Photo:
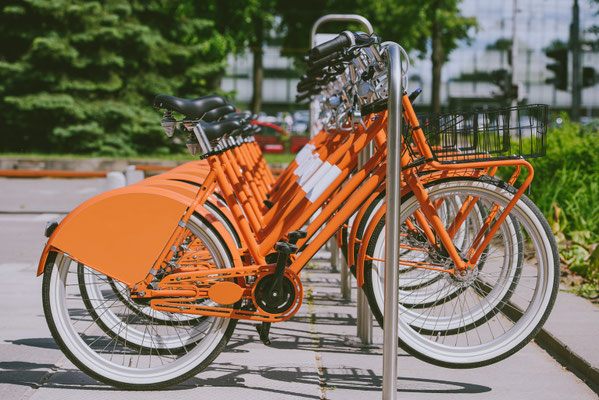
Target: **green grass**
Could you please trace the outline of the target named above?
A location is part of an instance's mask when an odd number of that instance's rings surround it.
[[[267,163],[273,164],[276,163],[283,163],[287,164],[291,162],[295,158],[295,154],[277,153],[278,154],[270,153],[266,153],[265,152],[264,157]]]
[[[597,304],[599,304],[599,286],[595,284],[587,282],[582,283],[574,285],[569,291],[580,296],[588,299],[592,301]]]

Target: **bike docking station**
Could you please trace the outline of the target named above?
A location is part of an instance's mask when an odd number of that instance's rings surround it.
[[[312,48],[335,37],[338,34],[317,33],[320,26],[328,22],[356,22],[361,24],[370,35],[374,33],[372,25],[367,19],[359,15],[353,14],[329,14],[318,19],[314,24],[311,31],[311,38],[310,43]],[[331,250],[331,265],[333,270],[339,270],[340,274],[341,288],[342,299],[351,300],[351,276],[349,268],[338,246],[338,242],[335,235],[330,241],[329,246]],[[367,299],[362,291],[358,290],[357,297],[357,321],[358,335],[362,344],[367,345],[372,344],[372,334],[373,318],[369,308]],[[318,102],[315,98],[310,104],[310,135],[312,136],[318,132],[318,129],[315,122],[317,117],[318,109]],[[359,153],[358,168],[361,168],[373,154],[373,150],[372,143]]]
[[[514,354],[538,333],[551,310],[559,285],[559,260],[552,230],[535,204],[523,195],[532,181],[533,169],[524,158],[542,156],[546,141],[547,105],[528,105],[498,110],[477,110],[424,117],[421,123],[412,105],[421,90],[407,94],[409,57],[397,42],[383,42],[363,16],[333,14],[319,19],[312,30],[311,44],[317,43],[316,31],[324,21],[360,22],[370,33],[346,31],[310,49],[306,61],[309,68],[298,84],[296,102],[311,102],[311,132],[317,132],[277,178],[269,168],[254,137],[259,129],[251,112],[240,112],[219,94],[190,99],[159,93],[153,103],[163,114],[161,125],[168,138],[176,134],[186,137],[189,152],[200,159],[85,201],[57,224],[50,224],[44,233],[48,239],[39,261],[38,276],[43,274],[42,299],[47,324],[60,349],[79,369],[99,381],[124,389],[160,389],[180,383],[202,372],[226,347],[240,319],[251,325],[254,339],[271,346],[271,324],[289,320],[301,309],[305,295],[300,272],[331,239],[331,258],[339,261],[342,298],[350,298],[350,272],[355,274],[358,289],[357,333],[362,345],[372,342],[372,318],[383,328],[382,399],[396,398],[398,377],[398,346],[417,359],[446,368],[473,368],[492,364]],[[514,171],[508,183],[494,175],[502,166]],[[518,188],[511,186],[525,169],[529,174]],[[128,174],[131,181],[141,178],[132,168]],[[378,371],[379,355],[369,354]],[[310,332],[316,313],[310,310]]]
[[[398,343],[397,339],[398,329],[398,272],[396,267],[399,262],[399,225],[389,221],[400,221],[401,195],[400,197],[401,181],[400,153],[402,136],[402,104],[401,100],[404,76],[401,61],[401,56],[408,57],[402,47],[393,42],[384,42],[388,77],[388,98],[387,103],[388,117],[387,141],[386,202],[387,206],[386,219],[386,244],[384,321],[383,332],[383,375],[382,396],[384,400],[396,398],[398,370]],[[337,22],[360,23],[370,35],[374,33],[372,25],[365,17],[354,14],[329,14],[318,19],[312,27],[310,44],[312,48],[338,35],[317,33],[320,26],[328,22]],[[357,335],[363,345],[371,345],[373,333],[373,316],[364,292],[358,288],[357,293]],[[348,301],[351,297],[351,276],[349,267],[340,251],[336,237],[330,239],[331,263],[334,270],[339,268],[342,297]],[[310,134],[312,138],[319,130],[316,123],[319,106],[316,97],[310,103]],[[358,168],[362,168],[374,153],[374,144],[370,143],[359,155]],[[390,247],[388,243],[398,243]]]

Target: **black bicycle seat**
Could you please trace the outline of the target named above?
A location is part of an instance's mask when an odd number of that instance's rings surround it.
[[[220,107],[219,107],[207,112],[202,119],[203,121],[210,122],[218,121],[222,117],[235,112],[236,108],[232,105],[229,105],[231,104]]]
[[[247,129],[244,129],[241,134],[242,134],[243,138],[252,136],[261,132],[261,128],[259,125],[255,125],[251,124],[247,126]]]
[[[251,112],[247,111],[239,113],[231,113],[224,116],[223,119],[240,119],[244,121],[244,122],[248,122],[250,121],[252,116]]]
[[[223,97],[216,95],[211,95],[193,99],[185,99],[167,95],[157,95],[154,100],[154,107],[162,109],[166,109],[171,111],[175,111],[182,114],[189,119],[200,119],[209,111],[227,104]]]
[[[229,134],[238,129],[242,128],[244,124],[241,120],[235,119],[230,119],[219,122],[213,123],[198,122],[209,140],[213,140],[218,139],[222,137],[227,134]]]

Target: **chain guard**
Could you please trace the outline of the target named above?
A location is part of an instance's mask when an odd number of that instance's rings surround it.
[[[300,279],[293,271],[287,268],[284,274],[289,286],[293,288],[294,296],[286,310],[277,314],[262,310],[254,297],[257,284],[266,276],[273,274],[275,270],[275,264],[222,269],[206,269],[190,272],[185,272],[169,274],[158,283],[158,292],[160,297],[155,297],[149,302],[152,308],[160,311],[189,314],[268,322],[277,322],[284,321],[292,317],[300,308],[303,298],[303,287]],[[216,303],[210,296],[210,288],[224,281],[237,285],[241,293],[237,302],[228,306]],[[255,310],[243,309],[239,307],[244,300],[253,305]],[[194,297],[179,297],[184,293],[195,293]],[[255,278],[251,284],[246,283],[249,276]],[[168,295],[172,290],[172,298]]]

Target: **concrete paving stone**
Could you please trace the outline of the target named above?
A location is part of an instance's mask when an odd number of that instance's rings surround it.
[[[569,390],[575,390],[578,398],[595,399],[596,395],[570,372],[564,370],[555,360],[533,343],[513,356],[494,365],[470,370],[450,370],[425,363],[412,357],[400,350],[398,361],[399,365],[398,392],[398,399],[427,399],[433,394],[444,399],[461,399],[467,394],[476,395],[476,399],[501,399],[510,398],[529,399],[560,399],[569,394]],[[374,343],[376,347],[365,352],[366,356],[358,349],[346,352],[341,359],[338,352],[328,352],[323,349],[319,349],[325,371],[326,399],[341,399],[354,398],[358,391],[360,399],[380,398],[382,367],[382,331],[375,322],[374,331]],[[322,322],[318,327],[318,335],[324,337],[331,335],[350,337],[356,334],[355,324],[336,324],[330,315],[355,315],[354,303],[343,305],[321,305],[316,298],[316,321]],[[306,276],[308,282],[305,286],[316,285],[321,281],[321,273],[314,271],[307,271]],[[327,345],[326,340],[320,340],[324,349]],[[317,289],[329,291],[329,289],[317,287]],[[371,357],[377,353],[380,357]]]
[[[17,340],[1,340],[0,345],[0,399],[19,399],[33,388],[38,387],[40,383],[48,374],[58,360],[63,357],[62,353],[58,350],[53,340],[46,338],[26,338]]]
[[[105,178],[83,179],[70,179],[48,178],[24,179],[0,178],[0,211],[5,212],[10,211],[14,212],[35,211],[69,212],[84,201],[107,190],[107,183]]]

